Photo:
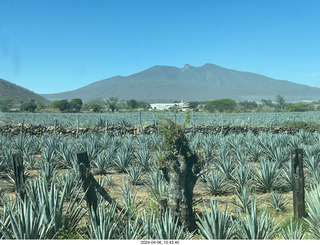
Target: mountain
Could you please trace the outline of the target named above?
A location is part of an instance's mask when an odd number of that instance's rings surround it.
[[[228,69],[212,64],[206,64],[197,68],[187,64],[183,68],[179,68],[170,66],[154,66],[141,72],[128,76],[117,76],[95,82],[75,90],[61,93],[51,94],[43,94],[44,97],[50,100],[80,98],[85,101],[97,97],[106,98],[113,97],[117,97],[121,100],[136,99],[136,100],[152,102],[167,102],[175,100],[194,101],[198,100],[201,101],[225,98],[230,98],[238,101],[249,100],[259,101],[264,98],[274,100],[276,95],[282,95],[288,101],[311,100],[320,100],[320,88],[316,88],[287,81],[274,79],[258,74]]]
[[[35,100],[45,102],[49,102],[45,98],[27,89],[7,81],[2,79],[0,79],[0,98],[7,97],[11,98],[14,102],[15,103],[26,102],[32,99]]]

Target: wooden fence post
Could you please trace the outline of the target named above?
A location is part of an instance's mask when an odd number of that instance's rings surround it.
[[[141,111],[139,115],[140,121],[140,128],[141,134],[143,134],[143,130],[142,121],[142,114]]]
[[[302,217],[306,217],[305,206],[305,190],[303,166],[303,150],[298,148],[296,148],[291,150],[291,155],[292,177],[293,198],[293,202],[294,216],[297,219],[301,219]]]
[[[121,212],[125,211],[125,215],[129,215],[127,211],[114,200],[100,184],[96,181],[94,177],[90,171],[90,167],[87,152],[78,152],[77,156],[79,167],[81,178],[83,182],[83,188],[86,194],[85,196],[88,206],[89,210],[94,210],[96,217],[97,221],[99,218],[96,213],[97,209],[97,198],[96,191],[98,191],[102,197],[103,198],[111,204],[111,203],[115,203],[117,211]],[[133,220],[136,218],[132,214],[131,219]]]
[[[79,130],[79,117],[77,120],[77,125],[76,134],[76,138],[78,138]]]
[[[97,197],[95,189],[91,181],[90,176],[90,166],[88,158],[87,152],[81,152],[77,153],[77,159],[79,166],[80,174],[83,184],[83,189],[86,194],[85,195],[85,196],[89,210],[91,211],[93,209],[95,213],[97,209]]]
[[[23,134],[24,130],[24,120],[22,120],[21,127],[21,134]]]
[[[17,192],[23,201],[26,195],[25,182],[23,159],[22,154],[18,153],[17,154],[13,154],[13,162],[14,178],[16,190],[16,194]]]
[[[108,133],[108,120],[106,120],[105,123],[105,132]]]

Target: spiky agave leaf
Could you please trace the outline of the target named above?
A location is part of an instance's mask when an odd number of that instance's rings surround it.
[[[293,226],[293,222],[291,218],[290,220],[290,226],[287,227],[287,229],[282,228],[282,235],[284,239],[289,240],[302,240],[304,239],[306,235],[305,231],[302,230],[302,224],[298,225],[298,222],[294,228]]]
[[[114,166],[117,171],[121,173],[125,172],[129,165],[131,161],[132,157],[132,156],[126,147],[122,147],[117,151],[115,160],[114,161]]]
[[[55,160],[55,149],[51,147],[47,147],[42,150],[42,155],[45,161],[49,163],[53,163]]]
[[[14,210],[14,207],[9,202],[7,211],[10,222],[8,226],[2,225],[2,231],[5,237],[9,239],[50,239],[55,235],[53,229],[53,219],[46,223],[43,222],[44,218],[44,205],[40,206],[40,209],[36,209],[31,201],[27,199],[23,201],[19,198],[16,200],[17,204],[17,210]]]
[[[268,206],[272,208],[276,211],[278,212],[282,212],[285,211],[286,207],[286,206],[288,203],[288,199],[283,196],[277,191],[273,191],[269,196],[268,201],[267,199],[268,205]]]
[[[162,197],[168,195],[166,182],[163,177],[160,171],[159,170],[157,171],[151,172],[148,176],[148,181],[145,183],[148,189],[150,194],[151,194],[151,198],[155,200],[156,201],[158,201],[160,197]]]
[[[238,213],[238,230],[237,237],[240,239],[260,240],[273,239],[275,235],[278,225],[274,225],[275,219],[270,216],[267,212],[265,207],[259,218],[256,207],[256,201],[251,206],[250,212],[247,208],[246,215],[246,219],[242,217],[240,213]]]
[[[209,240],[218,239],[231,239],[233,236],[236,228],[234,224],[231,216],[226,207],[224,212],[220,212],[219,207],[219,201],[214,201],[210,198],[210,204],[209,211],[204,203],[205,211],[201,213],[201,216],[197,214],[198,219],[197,224],[199,228],[200,234],[206,239],[211,239]]]
[[[65,232],[72,233],[76,227],[83,216],[82,211],[82,207],[78,203],[79,196],[81,188],[76,189],[72,189],[68,201],[66,199],[66,195],[68,190],[68,186],[63,186],[57,183],[53,180],[49,188],[46,184],[45,181],[38,179],[37,187],[38,193],[38,199],[35,205],[39,207],[44,207],[44,223],[47,224],[52,220],[54,230],[56,234],[59,232]],[[80,199],[80,203],[81,202],[84,197]]]
[[[155,231],[156,219],[156,215],[152,209],[149,215],[146,214],[145,209],[141,215],[141,223],[142,221],[144,232],[143,230],[144,237],[141,239],[145,239],[150,240],[155,238],[154,231]]]
[[[92,208],[90,211],[90,221],[89,225],[85,219],[84,218],[84,222],[90,239],[104,240],[109,239],[117,239],[119,238],[118,229],[118,224],[119,220],[116,216],[116,205],[112,204],[112,205],[107,206],[105,202],[102,202],[102,204],[98,206],[97,210],[95,212]]]
[[[165,240],[169,239],[182,240],[189,240],[193,237],[193,233],[186,232],[183,225],[179,225],[179,221],[178,217],[176,217],[172,216],[172,213],[170,209],[166,209],[166,210],[163,215],[160,216],[156,223],[154,227],[154,238],[156,239]]]
[[[93,162],[96,170],[97,170],[97,173],[101,175],[105,175],[107,172],[107,170],[110,166],[107,161],[106,162],[105,155],[103,154],[98,154],[96,158]]]
[[[222,175],[218,172],[220,171],[212,170],[208,173],[206,173],[201,176],[203,178],[204,182],[201,187],[205,190],[210,192],[210,194],[217,196],[217,195],[221,195],[225,194],[228,190],[228,182],[225,176],[220,176]]]
[[[142,202],[143,201],[141,201],[137,203],[137,193],[132,191],[133,190],[131,182],[130,184],[127,179],[126,179],[125,183],[123,180],[123,187],[121,187],[122,200],[124,207],[129,214],[136,214],[138,209]]]
[[[250,212],[250,209],[255,200],[255,195],[251,187],[244,185],[240,190],[236,190],[236,199],[232,201],[233,204],[239,208],[242,212],[246,212],[246,210],[249,210]]]
[[[263,159],[262,159],[259,165],[259,168],[256,168],[256,177],[257,185],[260,190],[264,192],[269,192],[276,189],[280,186],[279,178],[281,174],[282,170],[279,170],[278,165],[276,162],[271,162],[267,160]]]
[[[308,211],[308,217],[304,218],[308,224],[309,226],[310,231],[310,235],[315,239],[320,239],[320,208],[319,210],[320,202],[320,184],[315,184],[317,185],[311,186],[311,190],[307,193],[306,198],[306,204]]]
[[[140,185],[144,183],[142,179],[141,181],[141,178],[143,174],[142,168],[138,165],[134,164],[129,164],[128,169],[127,167],[126,171],[128,175],[126,177],[130,182],[133,185]]]
[[[39,163],[40,167],[41,173],[40,172],[42,179],[48,184],[46,185],[50,185],[53,178],[55,178],[54,169],[55,171],[55,165],[50,162],[41,162]]]
[[[120,226],[120,228],[122,231],[119,238],[121,239],[130,240],[135,240],[144,238],[144,230],[145,228],[143,223],[142,222],[141,216],[142,215],[138,214],[134,217],[131,216],[124,213],[120,219],[121,219],[122,223]]]
[[[134,153],[137,164],[139,164],[144,172],[146,172],[150,170],[151,160],[152,160],[149,148],[146,146],[142,146],[144,147],[141,147]]]

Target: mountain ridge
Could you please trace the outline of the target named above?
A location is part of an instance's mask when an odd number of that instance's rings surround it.
[[[5,80],[0,78],[0,98],[7,97],[11,98],[14,102],[15,103],[26,102],[32,99],[35,100],[43,102],[48,102],[48,100],[36,93],[25,88]]]
[[[80,98],[86,101],[93,98],[100,97],[102,98],[117,97],[121,100],[136,99],[136,100],[152,102],[167,102],[175,100],[193,101],[198,100],[203,101],[224,98],[230,98],[238,101],[249,100],[274,99],[279,94],[285,97],[287,101],[310,100],[316,100],[320,99],[320,88],[312,87],[283,80],[278,80],[262,75],[245,71],[239,71],[232,69],[224,68],[213,64],[207,63],[198,67],[187,64],[180,68],[172,66],[157,65],[131,75],[125,76],[116,76],[91,83],[75,90],[60,93],[50,94],[43,94],[42,96],[50,100]]]

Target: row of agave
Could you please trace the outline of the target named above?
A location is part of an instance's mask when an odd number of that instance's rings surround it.
[[[281,229],[275,223],[275,219],[270,216],[265,207],[259,215],[255,201],[243,213],[238,209],[235,218],[227,208],[220,212],[218,201],[211,199],[208,206],[204,203],[204,211],[197,214],[197,221],[198,229],[192,233],[186,231],[177,218],[172,216],[169,209],[161,214],[152,210],[147,213],[138,208],[135,202],[136,194],[132,192],[132,186],[126,181],[122,190],[123,205],[128,212],[116,212],[116,205],[107,203],[98,195],[98,210],[86,210],[80,183],[75,178],[71,173],[55,177],[49,186],[42,178],[27,181],[27,194],[24,200],[18,198],[14,201],[0,192],[2,211],[0,215],[0,239],[62,239],[66,238],[79,239],[187,239],[273,239],[279,231],[283,239],[304,239],[307,234],[315,239],[320,239],[320,213],[317,207],[320,205],[320,186],[315,184],[307,195],[306,201],[309,212],[306,221],[311,229],[308,233],[303,230],[301,225],[293,225],[291,220],[290,226]]]
[[[135,126],[141,124],[156,124],[160,121],[158,117],[166,117],[171,119],[180,124],[184,122],[186,115],[185,113],[157,112],[145,112],[115,113],[62,113],[37,113],[33,114],[29,113],[11,113],[0,113],[1,120],[9,123],[16,124],[21,123],[21,118],[24,118],[24,122],[27,124],[40,124],[53,126],[53,125],[65,127],[75,127],[79,125],[83,127],[105,127],[106,121],[111,125]],[[291,121],[304,121],[308,123],[314,123],[319,124],[319,112],[315,111],[310,112],[294,112],[272,113],[229,113],[225,114],[207,113],[191,113],[191,119],[190,124],[198,126],[205,125],[239,125],[262,126],[268,126],[282,125]]]
[[[202,176],[203,186],[214,195],[221,195],[233,191],[250,193],[253,186],[258,187],[252,191],[269,192],[274,190],[285,191],[291,191],[291,178],[290,149],[299,147],[304,149],[305,170],[307,177],[307,185],[319,182],[320,172],[319,164],[320,156],[319,134],[301,131],[293,136],[283,134],[275,135],[267,133],[261,133],[257,136],[250,133],[245,135],[239,134],[232,134],[227,136],[215,135],[190,134],[190,145],[193,150],[199,152],[206,163],[206,168],[212,169]],[[68,137],[64,138],[59,135],[44,135],[40,138],[22,135],[13,137],[5,136],[0,137],[0,167],[12,177],[12,153],[17,152],[23,153],[27,169],[40,169],[43,176],[50,180],[55,169],[66,168],[78,173],[75,152],[87,151],[92,167],[97,174],[106,174],[112,170],[125,173],[132,184],[140,184],[144,182],[147,173],[153,174],[158,168],[157,160],[164,152],[161,146],[161,136],[155,135],[140,135],[136,137],[129,135],[122,137],[118,135],[112,136],[106,133],[99,137],[94,134],[87,136],[81,135],[77,138]]]
[[[12,160],[12,152],[21,152],[24,156],[27,169],[39,169],[41,177],[38,184],[29,184],[34,201],[33,206],[40,202],[35,194],[41,179],[48,192],[48,196],[54,195],[49,193],[56,182],[63,183],[63,189],[66,188],[66,197],[72,195],[72,183],[79,183],[79,179],[75,153],[84,150],[88,153],[92,168],[95,172],[106,176],[107,184],[112,185],[112,174],[108,174],[113,170],[127,174],[121,191],[122,195],[122,201],[126,207],[136,213],[136,195],[131,193],[131,185],[145,184],[154,200],[166,195],[166,184],[158,170],[157,159],[162,156],[161,137],[157,135],[140,135],[136,137],[129,135],[122,137],[118,135],[113,136],[106,133],[100,137],[94,134],[87,136],[81,135],[77,138],[68,137],[64,138],[58,135],[45,135],[40,138],[22,135],[12,137],[0,136],[0,147],[1,151],[0,166],[13,181]],[[269,205],[280,211],[284,210],[287,202],[280,193],[291,190],[291,166],[289,160],[290,148],[299,147],[304,149],[306,172],[309,187],[319,182],[319,144],[320,138],[318,134],[301,131],[294,136],[284,135],[273,135],[268,133],[224,136],[220,135],[189,134],[191,148],[199,153],[206,161],[206,167],[211,170],[203,175],[199,185],[213,195],[222,195],[235,192],[236,197],[232,204],[241,212],[247,213],[247,221],[256,211],[255,192],[270,192]],[[22,209],[26,212],[37,212],[41,209],[28,209],[25,205],[31,205],[31,201],[24,202],[18,205],[19,199],[15,203],[3,201],[8,199],[2,195],[1,200],[4,210],[2,221],[3,227],[9,227],[2,234],[9,239],[14,227],[21,225],[24,221],[18,222],[15,226],[13,219],[18,220],[18,216],[12,215]],[[237,230],[234,235],[228,237],[245,239],[244,232],[240,232],[238,226],[245,227],[245,221],[241,222],[238,214],[238,218],[228,222],[233,224],[231,231]],[[315,214],[312,222],[309,214],[310,227],[316,227],[318,213],[312,208],[316,203],[316,194],[308,197],[309,212],[313,210]],[[75,230],[69,227],[65,229],[58,225],[54,237]],[[302,234],[301,227],[292,227],[286,231],[289,238],[293,233]],[[57,170],[62,168],[70,169],[68,176],[57,178]],[[199,227],[201,227],[201,219],[206,215],[213,215],[213,206],[217,210],[217,205],[210,204],[210,208],[208,212],[199,216]],[[90,238],[93,238],[92,220],[87,229]],[[115,238],[125,238],[116,232]],[[206,222],[213,221],[211,216]],[[49,217],[40,219],[49,221]],[[80,200],[80,195],[73,199]],[[273,237],[265,235],[265,239]],[[264,217],[269,217],[265,211]],[[212,229],[212,224],[206,224]],[[51,232],[47,237],[53,237]],[[203,237],[211,238],[201,233]],[[266,230],[263,224],[261,229]],[[102,221],[96,217],[96,221]],[[121,228],[120,223],[116,224]],[[11,216],[8,211],[12,211]]]

